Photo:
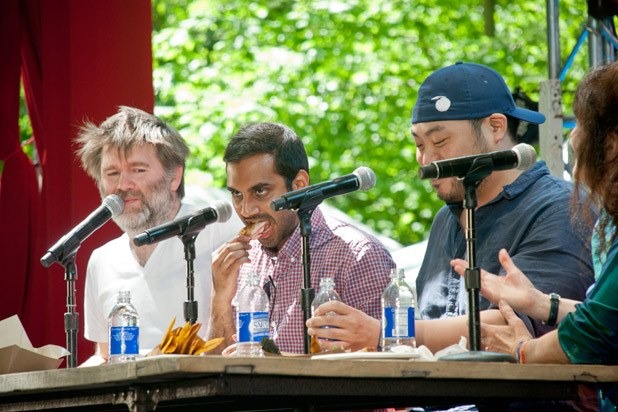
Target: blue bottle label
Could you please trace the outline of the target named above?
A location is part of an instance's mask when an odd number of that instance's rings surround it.
[[[262,338],[268,338],[269,334],[269,323],[268,312],[239,312],[237,315],[238,332],[237,337],[239,343],[248,342],[261,342]]]
[[[383,313],[384,323],[383,325],[385,338],[408,338],[415,337],[414,312],[414,308],[412,307],[405,308],[385,307]]]
[[[139,355],[139,327],[135,326],[116,326],[110,328],[110,355]]]

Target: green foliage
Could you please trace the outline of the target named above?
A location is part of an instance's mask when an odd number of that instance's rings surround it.
[[[407,245],[426,238],[434,213],[442,205],[426,182],[416,178],[415,146],[409,132],[410,116],[419,84],[433,70],[460,60],[488,64],[503,74],[512,88],[518,86],[534,99],[538,100],[538,83],[548,77],[545,3],[521,0],[497,1],[494,12],[495,37],[485,36],[482,1],[427,0],[303,0],[209,1],[153,0],[154,26],[153,40],[156,113],[176,126],[190,143],[193,155],[188,167],[204,171],[213,185],[225,186],[225,172],[222,155],[227,141],[243,123],[251,121],[276,121],[289,125],[303,138],[310,157],[311,173],[313,183],[349,173],[360,165],[370,166],[377,174],[377,185],[373,190],[330,199],[331,203],[379,231]],[[585,18],[585,5],[578,0],[561,1],[561,30],[564,50],[571,51]],[[580,65],[566,85],[567,93],[587,68],[585,54]]]

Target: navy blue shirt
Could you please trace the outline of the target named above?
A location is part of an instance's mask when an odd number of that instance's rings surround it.
[[[571,183],[551,176],[544,161],[539,161],[530,169],[521,174],[515,182],[504,187],[502,192],[494,199],[476,210],[476,250],[477,266],[495,274],[505,274],[498,260],[498,252],[502,247],[507,250],[514,262],[538,289],[545,293],[554,292],[565,298],[583,300],[587,289],[594,281],[593,268],[589,244],[592,228],[570,214],[570,200],[573,188]],[[464,279],[455,272],[449,264],[452,258],[466,258],[466,240],[460,221],[463,204],[443,206],[438,212],[433,222],[424,259],[416,281],[418,300],[417,309],[422,319],[435,319],[462,315],[467,313],[468,292],[465,287]],[[540,322],[524,319],[528,326],[535,335],[539,335],[551,329]],[[490,302],[481,296],[478,307],[482,310],[489,308]]]

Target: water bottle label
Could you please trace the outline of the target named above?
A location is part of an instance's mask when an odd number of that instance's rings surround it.
[[[262,338],[269,338],[269,321],[268,312],[240,312],[237,314],[238,334],[237,338],[239,343],[250,342],[261,342]]]
[[[135,326],[117,326],[115,327],[111,327],[110,332],[110,355],[139,355],[139,327]]]
[[[384,338],[409,338],[415,336],[414,313],[414,308],[412,307],[405,308],[385,307],[383,312],[384,324],[383,326],[384,330]]]

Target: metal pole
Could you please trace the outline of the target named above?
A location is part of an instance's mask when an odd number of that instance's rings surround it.
[[[549,73],[548,74],[550,79],[555,79],[559,77],[561,63],[560,52],[560,45],[559,40],[560,36],[559,29],[559,13],[558,0],[547,0],[546,6],[547,10],[547,30],[548,52]]]
[[[559,30],[559,13],[558,0],[547,0],[547,31],[548,45],[549,79],[540,83],[539,111],[546,116],[546,122],[539,126],[539,135],[540,157],[546,161],[552,175],[563,178],[564,166],[562,159],[563,129],[562,95],[560,83],[561,59],[560,55]]]

